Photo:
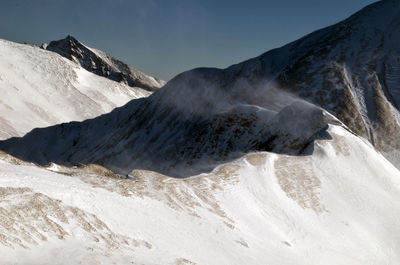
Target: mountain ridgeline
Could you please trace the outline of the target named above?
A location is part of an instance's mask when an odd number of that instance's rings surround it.
[[[287,154],[309,154],[312,150],[314,141],[318,139],[331,139],[327,130],[330,124],[338,124],[367,139],[395,165],[400,166],[399,116],[400,86],[400,2],[392,0],[384,0],[368,6],[344,21],[308,35],[297,41],[226,69],[200,68],[180,74],[148,98],[133,100],[124,106],[97,118],[79,123],[75,122],[32,131],[23,138],[14,138],[0,143],[0,149],[20,158],[42,164],[53,162],[66,165],[97,163],[117,171],[126,173],[136,168],[154,170],[174,177],[185,177],[207,171],[219,164],[239,157],[246,153],[254,151],[269,151]],[[84,59],[83,65],[96,65],[95,59],[87,63]],[[98,70],[98,65],[91,70]]]

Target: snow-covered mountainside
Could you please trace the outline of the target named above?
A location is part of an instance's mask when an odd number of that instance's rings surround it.
[[[150,171],[135,170],[128,177],[116,175],[105,169],[94,165],[69,168],[54,164],[44,167],[37,167],[4,154],[0,155],[0,259],[2,264],[235,264],[312,265],[329,264],[374,265],[379,264],[395,265],[400,263],[400,225],[400,172],[370,145],[341,126],[330,125],[326,130],[332,140],[319,140],[314,143],[312,156],[288,156],[265,152],[249,154],[235,161],[219,166],[211,173],[185,179],[175,179]]]
[[[121,82],[133,87],[139,87],[149,91],[154,91],[163,86],[165,82],[154,77],[149,76],[130,66],[122,62],[99,50],[87,47],[75,38],[69,35],[64,39],[50,42],[48,45],[42,45],[47,50],[55,52],[66,58],[80,64],[85,69],[96,74],[110,79],[114,81]]]
[[[0,160],[0,264],[247,264],[298,265],[340,264],[353,265],[400,264],[400,160],[396,156],[400,149],[399,133],[400,75],[400,49],[395,40],[400,40],[400,1],[386,0],[371,5],[341,23],[313,33],[299,40],[250,60],[225,69],[199,68],[180,74],[150,96],[132,100],[123,106],[114,108],[127,98],[145,96],[151,93],[97,75],[113,78],[116,71],[126,75],[111,58],[70,38],[50,45],[61,49],[70,60],[50,51],[0,40],[0,84],[5,88],[0,99],[0,124],[8,136],[22,132],[28,128],[63,120],[85,119],[113,109],[110,113],[90,119],[34,129],[23,137],[0,140]]]
[[[0,139],[5,139],[14,136],[21,136],[33,129],[39,127],[45,127],[63,122],[74,121],[80,121],[98,116],[124,104],[133,99],[147,96],[151,93],[140,88],[133,88],[121,83],[115,82],[88,72],[77,64],[66,59],[55,53],[28,45],[19,44],[4,40],[0,40]]]
[[[145,99],[131,101],[125,106],[95,120],[61,125],[33,131],[24,138],[0,142],[0,148],[20,158],[42,164],[54,161],[61,164],[70,165],[81,163],[98,163],[119,172],[128,172],[134,168],[150,169],[172,176],[184,177],[209,170],[221,163],[240,157],[250,151],[270,151],[289,154],[307,154],[309,145],[315,140],[326,137],[325,129],[328,123],[340,123],[325,111],[306,102],[311,102],[336,116],[354,132],[370,140],[372,144],[396,165],[400,164],[395,154],[400,150],[398,136],[399,115],[397,104],[400,81],[396,80],[396,67],[400,67],[400,50],[397,42],[400,38],[400,31],[396,28],[400,21],[400,1],[384,0],[369,6],[342,22],[311,34],[297,41],[226,69],[200,68],[180,74],[151,96]],[[44,139],[58,139],[50,142]]]
[[[268,87],[263,85],[263,81],[272,86],[288,91],[329,111],[337,117],[358,134],[366,138],[391,161],[400,168],[400,121],[399,117],[400,95],[400,48],[398,44],[400,40],[400,0],[383,0],[368,6],[344,21],[330,27],[315,32],[297,41],[278,49],[266,53],[261,56],[230,68],[224,71],[230,73],[229,83],[232,84],[232,80],[244,79],[261,91]]]

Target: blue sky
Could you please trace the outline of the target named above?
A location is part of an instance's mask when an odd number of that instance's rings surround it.
[[[366,0],[280,0],[276,1],[260,0],[95,0],[0,0],[0,38],[21,42],[40,43],[63,38],[69,33],[89,46],[100,49],[125,62],[149,74],[168,80],[180,72],[202,66],[225,67],[258,55],[268,50],[281,46],[317,29],[336,23],[374,1]]]

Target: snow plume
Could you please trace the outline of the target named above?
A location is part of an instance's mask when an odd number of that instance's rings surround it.
[[[186,116],[202,116],[217,113],[226,112],[239,106],[251,106],[261,108],[276,113],[285,107],[299,101],[305,101],[292,93],[281,89],[273,80],[265,79],[251,80],[240,76],[232,80],[229,76],[225,76],[223,70],[212,68],[200,68],[183,73],[172,80],[159,92],[152,97],[157,101],[163,101],[164,104]]]

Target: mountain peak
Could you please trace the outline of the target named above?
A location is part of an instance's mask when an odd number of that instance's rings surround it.
[[[82,42],[81,43],[78,39],[71,35],[67,35],[64,39],[58,40],[58,42],[67,42],[76,44],[83,45]]]
[[[78,41],[77,40],[77,39],[71,35],[67,35],[65,39],[68,40]]]
[[[341,24],[345,24],[361,26],[365,30],[375,30],[377,29],[388,32],[392,28],[394,21],[400,21],[400,1],[394,0],[384,0],[377,2],[373,3],[365,7],[342,22]]]
[[[68,35],[63,39],[52,41],[47,45],[42,45],[42,48],[57,53],[66,58],[79,64],[84,68],[89,71],[96,74],[118,82],[122,82],[132,87],[139,87],[149,91],[154,91],[163,86],[165,82],[156,78],[149,76],[134,68],[120,61],[101,51],[87,47],[72,35]]]

